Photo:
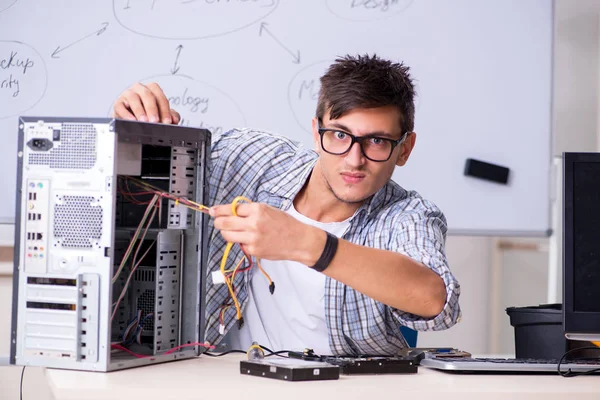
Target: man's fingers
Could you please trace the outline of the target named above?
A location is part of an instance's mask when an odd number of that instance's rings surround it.
[[[170,112],[173,125],[174,124],[179,124],[179,123],[181,120],[180,114],[176,111],[174,109],[170,109]]]
[[[168,124],[178,124],[181,119],[179,113],[170,108],[169,101],[163,91],[158,84],[153,82],[146,85],[139,83],[133,85],[123,93],[115,102],[113,109],[113,116],[117,118],[137,120],[144,122],[160,122]]]
[[[121,101],[115,102],[113,115],[115,119],[116,118],[128,120],[133,120],[137,119],[135,117],[130,111],[125,103]]]
[[[224,231],[242,231],[247,229],[247,225],[244,219],[238,217],[232,216],[224,216],[220,217],[214,219],[214,226],[217,230]]]
[[[221,231],[221,234],[226,241],[229,242],[242,244],[249,244],[253,237],[252,233],[244,231]]]
[[[144,109],[149,121],[154,123],[159,121],[159,112],[158,108],[157,99],[152,91],[147,87],[139,83],[134,85],[134,89],[139,95],[141,99]]]
[[[239,202],[235,207],[235,213],[234,215],[232,204],[227,204],[214,206],[210,208],[209,214],[213,217],[219,217],[236,215],[240,217],[246,217],[250,215],[252,211],[253,206],[251,204]]]
[[[209,210],[209,215],[210,215],[214,218],[223,217],[233,215],[230,205],[218,205],[211,207]]]
[[[146,113],[139,94],[130,89],[124,92],[122,96],[125,102],[129,105],[129,109],[134,116],[136,120],[140,121],[147,122],[148,120]]]
[[[254,211],[258,204],[251,204],[243,202],[239,202],[236,206],[236,212],[237,216],[242,217],[247,217],[251,215]]]
[[[167,124],[171,124],[172,121],[169,102],[160,86],[154,82],[148,84],[147,87],[152,93],[156,101],[158,108],[159,118],[159,122]]]

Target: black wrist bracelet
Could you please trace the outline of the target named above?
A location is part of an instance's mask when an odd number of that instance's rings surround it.
[[[323,271],[328,267],[336,253],[338,245],[338,238],[332,234],[326,232],[327,236],[325,245],[322,253],[315,265],[311,267],[313,269],[319,272]]]

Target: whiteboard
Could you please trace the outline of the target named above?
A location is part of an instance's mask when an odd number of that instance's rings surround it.
[[[346,54],[375,54],[410,65],[417,89],[415,128],[418,142],[405,168],[397,168],[392,178],[405,188],[415,190],[439,206],[447,217],[450,234],[546,235],[550,226],[550,197],[553,19],[552,0],[143,0],[69,1],[0,0],[0,126],[3,141],[0,147],[0,164],[4,196],[0,197],[0,222],[14,222],[17,116],[106,117],[119,93],[135,82],[159,82],[187,125],[207,128],[217,133],[233,127],[250,127],[282,134],[311,147],[310,123],[315,111],[320,76],[336,57]],[[466,158],[478,159],[510,168],[507,186],[463,175]]]

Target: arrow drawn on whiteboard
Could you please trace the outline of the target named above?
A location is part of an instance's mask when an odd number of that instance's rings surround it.
[[[183,47],[182,45],[178,45],[176,49],[177,52],[175,62],[173,68],[172,67],[171,72],[173,75],[175,74],[179,71],[180,67],[178,66],[178,62],[180,55],[181,51]]]
[[[90,37],[95,35],[98,36],[105,32],[109,24],[108,22],[103,22],[102,24],[102,28],[92,33],[87,35],[80,39],[68,45],[63,47],[57,46],[57,47],[54,51],[51,56],[53,58],[60,58],[58,54],[70,47]]]
[[[294,53],[293,51],[292,51],[287,47],[278,39],[273,35],[269,29],[267,29],[268,24],[264,22],[260,23],[259,36],[262,36],[264,32],[268,34],[270,36],[284,49],[290,54],[293,58],[292,62],[296,64],[300,64],[300,52],[299,50]]]

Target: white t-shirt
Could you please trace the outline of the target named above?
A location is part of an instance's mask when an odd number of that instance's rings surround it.
[[[270,276],[275,285],[275,293],[271,295],[268,288],[269,284],[265,276],[255,267],[249,286],[249,298],[244,314],[244,326],[239,330],[235,324],[228,335],[229,348],[247,350],[254,341],[275,351],[284,350],[302,351],[306,348],[310,348],[320,355],[327,355],[331,354],[325,317],[324,298],[325,275],[297,262],[261,260],[261,266]],[[350,224],[350,219],[341,222],[321,223],[310,219],[296,211],[292,203],[287,213],[304,223],[320,228],[339,237],[343,235]]]

